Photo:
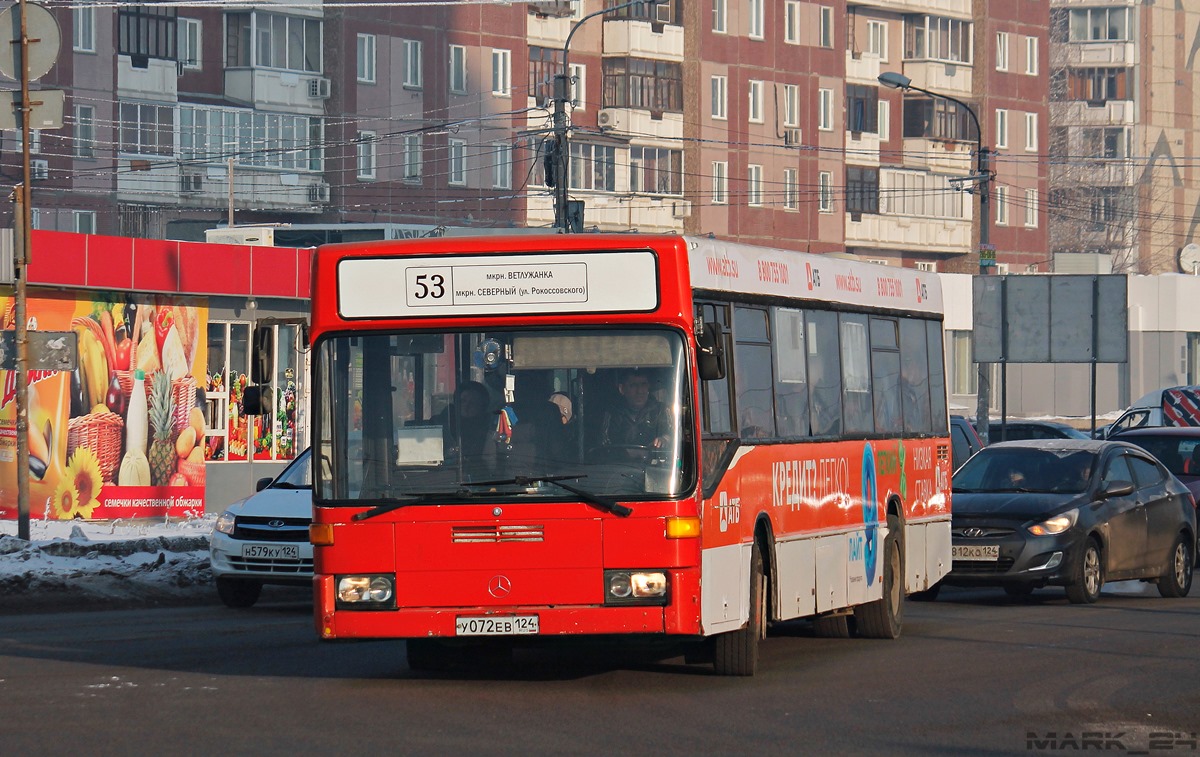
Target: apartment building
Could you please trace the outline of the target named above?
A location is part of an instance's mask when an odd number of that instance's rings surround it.
[[[1197,53],[1200,48],[1200,5],[1188,2],[1145,3],[1138,0],[1052,0],[1051,110],[1050,243],[1059,270],[1095,269],[1134,273],[1196,272],[1200,265],[1197,226],[1200,215],[1200,178],[1194,164],[1200,120],[1200,96]]]
[[[1037,270],[1047,258],[1046,192],[1048,0],[721,0],[623,4],[612,0],[554,0],[513,4],[381,5],[295,1],[230,7],[157,4],[56,8],[69,48],[39,85],[68,91],[65,128],[34,134],[36,225],[49,229],[188,239],[225,222],[391,223],[495,228],[552,227],[555,215],[552,185],[559,177],[582,207],[585,229],[695,233],[936,270],[978,268],[977,144],[994,147],[991,233],[999,261],[1015,270]],[[552,171],[554,79],[566,65],[571,76],[567,176]],[[0,171],[15,176],[20,155],[12,133],[4,135]],[[880,86],[879,73],[899,72],[913,81],[906,92]]]

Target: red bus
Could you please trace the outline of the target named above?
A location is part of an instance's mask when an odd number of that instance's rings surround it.
[[[810,617],[818,634],[896,638],[901,631],[904,594],[930,589],[950,568],[950,458],[939,283],[936,274],[677,235],[556,235],[417,240],[324,246],[316,252],[312,304],[314,507],[315,624],[321,639],[405,638],[410,668],[432,670],[481,652],[494,656],[534,637],[574,635],[653,635],[684,642],[691,660],[710,660],[719,674],[752,675],[769,623]]]

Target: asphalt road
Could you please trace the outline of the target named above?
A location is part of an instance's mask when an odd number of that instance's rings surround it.
[[[587,644],[518,651],[515,668],[423,676],[407,670],[400,641],[318,643],[306,601],[267,601],[246,612],[215,606],[11,615],[0,618],[0,749],[7,754],[540,754],[1002,754],[1074,751],[1071,740],[1092,739],[1094,752],[1194,753],[1200,722],[1197,652],[1200,634],[1200,597],[1166,601],[1152,594],[1106,594],[1096,606],[1069,606],[1060,589],[1041,590],[1030,603],[1013,603],[1000,591],[946,589],[937,603],[908,603],[903,637],[896,641],[815,639],[805,622],[777,627],[763,647],[762,672],[751,679],[720,678],[679,658],[656,659],[649,651]]]

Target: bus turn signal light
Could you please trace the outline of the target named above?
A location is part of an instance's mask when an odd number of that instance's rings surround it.
[[[697,517],[692,517],[676,516],[667,518],[666,523],[666,537],[669,539],[696,538],[700,536],[700,519]]]
[[[310,543],[316,546],[330,546],[334,544],[333,532],[333,528],[331,524],[309,524],[309,539]]]

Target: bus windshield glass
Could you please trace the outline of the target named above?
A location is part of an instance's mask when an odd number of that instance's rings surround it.
[[[499,331],[341,333],[328,336],[317,344],[315,374],[322,390],[314,393],[317,441],[313,450],[325,457],[316,480],[315,499],[323,504],[436,503],[471,501],[474,497],[580,499],[555,481],[597,496],[642,499],[678,497],[694,488],[696,460],[692,401],[682,333],[668,328],[560,328]]]

